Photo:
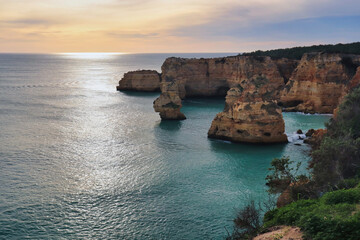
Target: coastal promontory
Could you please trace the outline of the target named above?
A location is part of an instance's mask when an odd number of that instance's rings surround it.
[[[136,71],[132,71],[125,73],[123,77],[119,82],[119,86],[117,86],[117,90],[121,91],[128,90],[133,91],[154,92],[160,91],[160,82],[161,80],[160,75],[157,71],[153,70],[138,70]]]

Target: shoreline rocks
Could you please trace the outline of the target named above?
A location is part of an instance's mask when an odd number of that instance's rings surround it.
[[[315,129],[311,129],[306,133],[306,137],[307,137],[304,141],[304,143],[308,144],[314,147],[320,144],[320,143],[324,136],[327,132],[327,129],[321,129],[313,130]]]

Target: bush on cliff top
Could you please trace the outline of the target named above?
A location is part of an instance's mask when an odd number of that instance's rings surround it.
[[[360,42],[354,42],[356,43],[330,45],[316,45],[305,47],[296,47],[292,48],[280,49],[264,51],[259,50],[254,52],[244,53],[241,55],[248,56],[269,56],[275,59],[283,58],[296,59],[300,60],[304,53],[315,52],[337,53],[354,54],[360,54]]]
[[[359,239],[360,233],[360,188],[353,188],[355,189],[343,190],[339,190],[327,193],[319,199],[313,200],[300,200],[284,207],[267,212],[264,217],[264,227],[270,227],[278,225],[295,225],[300,227],[304,232],[307,237],[315,240],[318,239]]]

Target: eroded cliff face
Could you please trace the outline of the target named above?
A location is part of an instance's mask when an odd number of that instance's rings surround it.
[[[159,112],[161,119],[166,120],[182,120],[186,119],[185,115],[184,114],[180,112],[180,110],[182,106],[182,101],[180,97],[179,98],[179,93],[177,84],[174,82],[162,82],[161,85],[161,90],[162,92],[159,98],[158,98],[154,101],[153,105],[155,112]]]
[[[211,138],[215,138],[229,140],[235,142],[262,143],[278,143],[287,142],[287,137],[284,133],[285,129],[285,125],[283,120],[281,108],[277,105],[275,101],[267,101],[245,102],[238,100],[232,105],[230,110],[219,113],[214,119],[207,135]]]
[[[162,67],[162,84],[167,84],[172,83],[171,91],[177,91],[180,98],[183,99],[187,97],[200,96],[208,97],[213,96],[226,96],[227,92],[230,88],[237,88],[241,93],[245,88],[251,95],[253,91],[261,95],[266,99],[278,99],[280,91],[285,84],[285,80],[283,75],[289,75],[285,70],[283,74],[279,70],[279,66],[287,66],[292,69],[295,61],[289,60],[276,62],[269,57],[259,57],[236,56],[232,57],[203,59],[167,58]],[[161,93],[165,93],[167,89],[163,88]],[[162,110],[157,108],[160,112]]]
[[[125,73],[123,78],[119,81],[119,86],[117,86],[117,90],[122,91],[130,90],[131,91],[136,91],[153,92],[160,91],[160,82],[161,80],[160,75],[157,71],[151,70],[139,70],[137,71],[132,71]]]
[[[161,77],[156,71],[138,71],[125,74],[124,79],[120,81],[119,89],[126,89],[144,91],[152,91],[161,87],[161,96],[153,102],[155,111],[160,113],[161,119],[181,120],[186,118],[181,111],[181,100],[187,97],[203,97],[226,96],[225,110],[216,116],[208,133],[209,137],[241,142],[263,143],[282,142],[287,141],[284,131],[284,123],[281,112],[283,107],[286,111],[298,111],[310,113],[332,113],[343,97],[354,87],[360,84],[360,56],[356,55],[342,54],[310,53],[304,55],[300,61],[285,59],[272,59],[268,57],[244,56],[237,56],[221,58],[199,59],[169,58],[163,64]]]
[[[351,88],[357,85],[359,81],[355,74],[360,62],[358,55],[340,54],[314,53],[307,54],[304,54],[299,64],[292,74],[282,93],[280,100],[280,104],[284,107],[286,111],[296,111],[308,113],[333,113],[334,109],[338,106],[343,96],[347,94]]]
[[[162,66],[162,94],[154,103],[155,110],[160,113],[161,119],[184,119],[184,115],[180,113],[181,99],[193,96],[224,96],[227,92],[225,111],[218,114],[214,120],[208,134],[209,137],[229,140],[239,142],[263,143],[278,142],[287,142],[284,132],[284,123],[281,112],[281,108],[277,106],[276,100],[280,98],[280,94],[290,74],[288,69],[295,69],[296,61],[283,59],[275,61],[268,57],[237,56],[233,57],[206,59],[194,59],[168,58]]]

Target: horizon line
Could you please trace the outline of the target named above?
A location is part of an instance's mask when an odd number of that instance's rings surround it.
[[[226,51],[207,52],[203,51],[201,52],[0,52],[0,54],[112,54],[117,55],[117,54],[121,55],[132,54],[194,54],[199,53],[197,54],[206,53],[233,53],[238,54],[243,52],[238,51],[234,52]]]

